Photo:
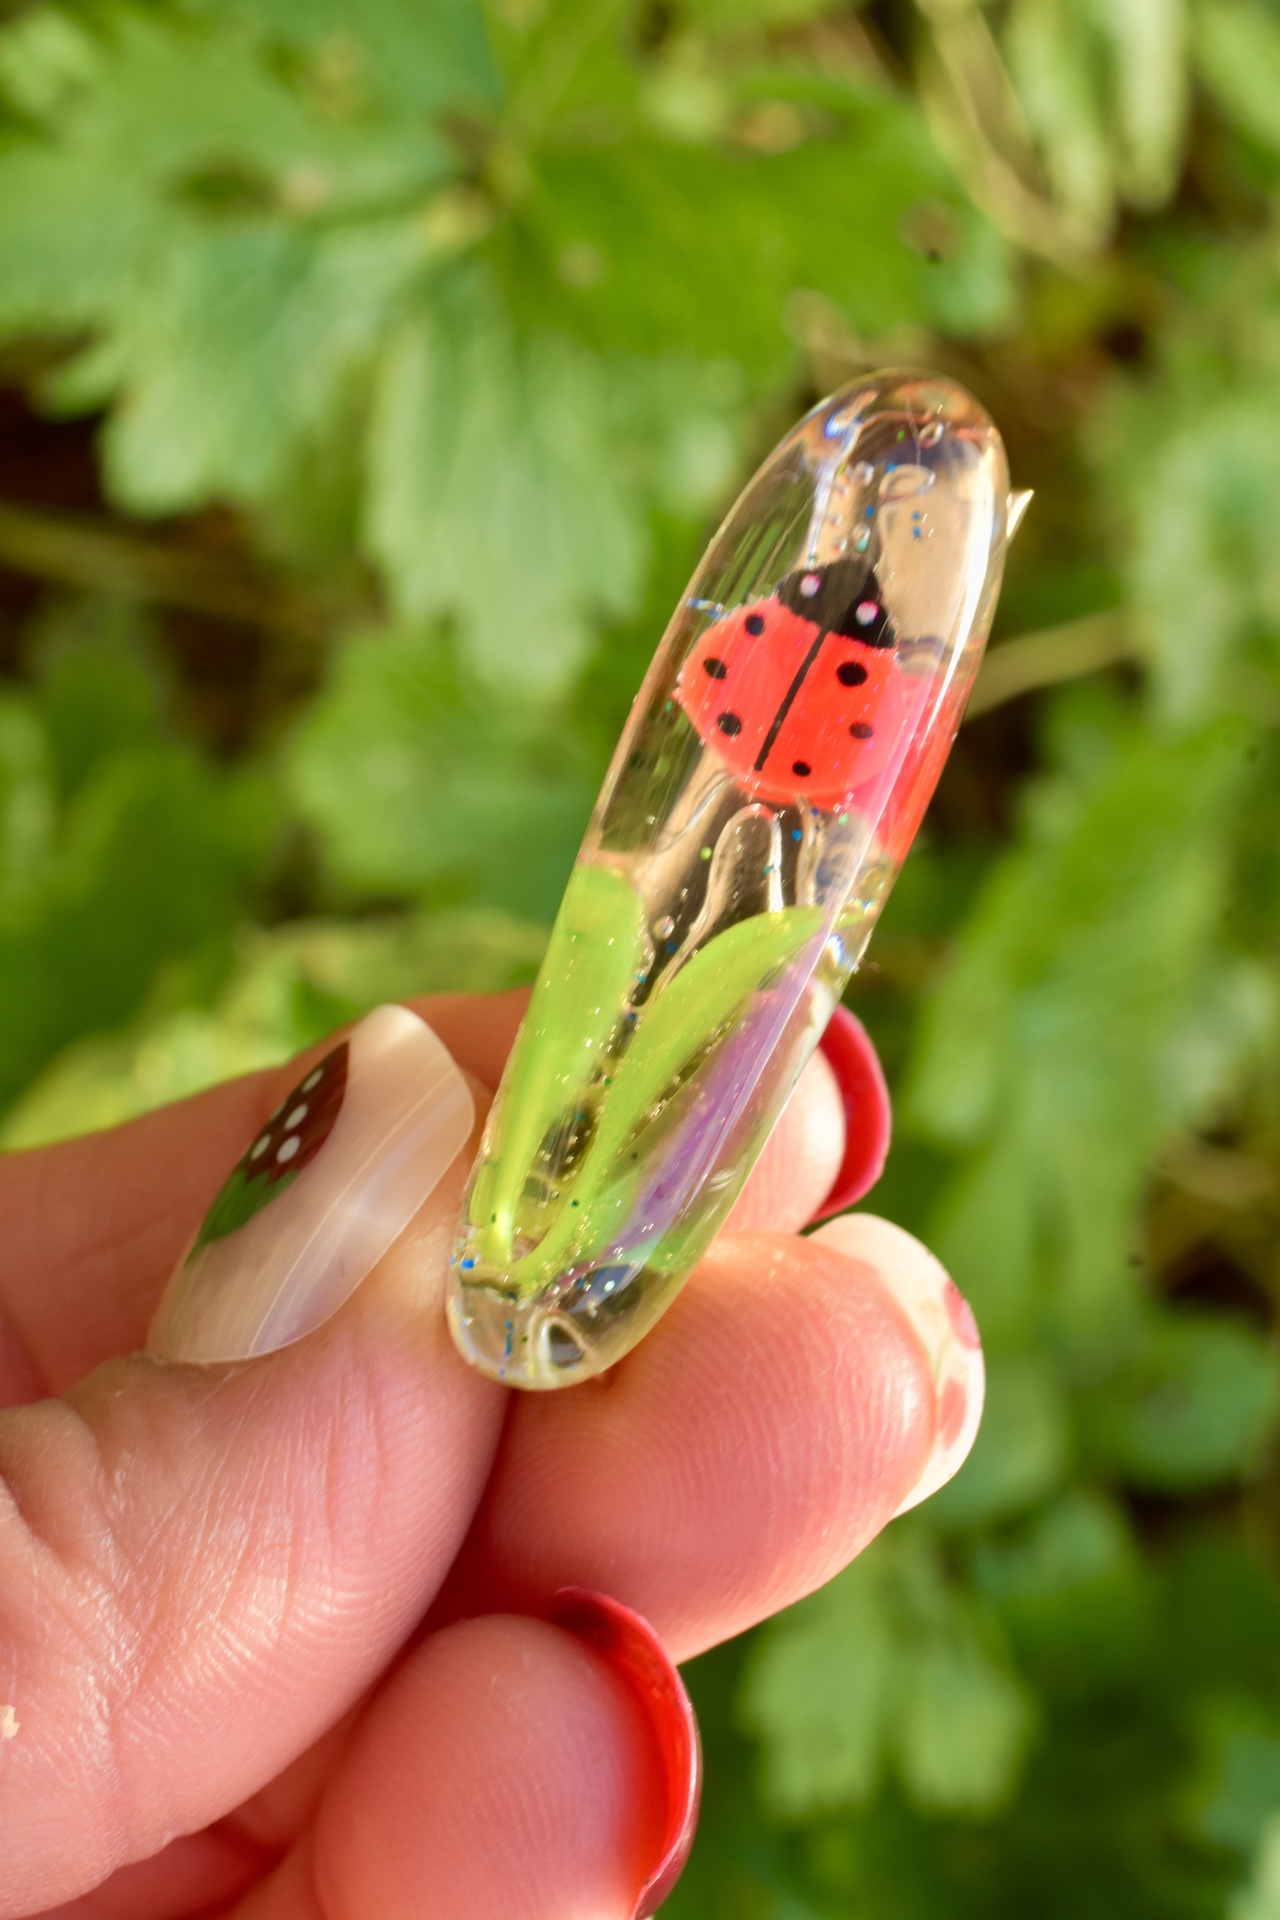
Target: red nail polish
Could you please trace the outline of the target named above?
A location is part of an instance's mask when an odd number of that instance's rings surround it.
[[[668,1658],[652,1626],[642,1616],[609,1597],[582,1588],[566,1587],[555,1594],[550,1611],[550,1621],[578,1637],[603,1657],[630,1688],[645,1710],[658,1742],[667,1782],[667,1809],[660,1855],[640,1894],[632,1920],[652,1915],[671,1893],[688,1858],[696,1828],[700,1799],[702,1770],[700,1740],[693,1708],[680,1676]]]
[[[845,1155],[833,1188],[813,1218],[811,1225],[843,1212],[864,1196],[880,1177],[889,1148],[891,1132],[891,1108],[887,1085],[876,1051],[862,1023],[844,1006],[838,1004],[819,1043],[835,1075],[843,1102],[846,1125]]]

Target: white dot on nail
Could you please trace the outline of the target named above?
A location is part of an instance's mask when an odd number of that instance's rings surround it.
[[[293,1135],[283,1141],[275,1156],[277,1163],[286,1163],[298,1153],[301,1143],[298,1135]]]
[[[250,1160],[258,1160],[266,1150],[269,1144],[269,1135],[263,1134],[254,1142],[249,1155]]]
[[[309,1092],[317,1085],[322,1077],[323,1068],[317,1068],[303,1080],[299,1089],[300,1092]]]
[[[290,1131],[300,1126],[307,1114],[308,1108],[307,1103],[301,1103],[290,1113],[285,1123],[285,1128]]]

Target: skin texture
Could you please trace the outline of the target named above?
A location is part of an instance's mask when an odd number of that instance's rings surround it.
[[[746,1231],[723,1234],[656,1331],[606,1379],[551,1397],[509,1396],[460,1362],[443,1323],[444,1273],[469,1156],[464,1154],[393,1249],[328,1325],[289,1350],[248,1364],[201,1370],[159,1363],[136,1352],[173,1262],[240,1149],[305,1066],[295,1061],[100,1136],[0,1161],[0,1703],[12,1703],[17,1730],[0,1741],[0,1918],[49,1911],[83,1920],[170,1920],[193,1914],[288,1920],[627,1920],[653,1857],[662,1794],[651,1732],[602,1660],[562,1630],[528,1617],[568,1583],[602,1590],[645,1613],[677,1660],[745,1627],[828,1578],[875,1534],[922,1476],[938,1413],[927,1359],[886,1273],[788,1231],[819,1204],[840,1144],[814,1149],[838,1108],[817,1069],[779,1128]],[[523,1006],[517,995],[417,1003],[483,1095],[495,1083]]]

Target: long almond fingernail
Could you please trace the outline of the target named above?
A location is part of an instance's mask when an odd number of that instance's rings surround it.
[[[696,1830],[701,1790],[701,1751],[696,1719],[685,1687],[652,1626],[642,1616],[613,1599],[587,1589],[568,1587],[555,1594],[550,1614],[553,1623],[582,1639],[606,1660],[639,1702],[654,1733],[665,1776],[667,1796],[659,1854],[642,1888],[631,1920],[647,1920],[670,1895],[686,1862]]]
[[[868,1214],[851,1214],[825,1224],[811,1236],[874,1268],[910,1321],[928,1355],[935,1389],[935,1430],[933,1446],[920,1479],[896,1511],[902,1513],[922,1502],[954,1476],[970,1451],[981,1419],[985,1388],[985,1374],[980,1338],[970,1307],[936,1258],[914,1237],[887,1220]]]
[[[844,1154],[835,1181],[814,1218],[823,1221],[856,1204],[879,1179],[888,1154],[891,1132],[891,1106],[887,1084],[875,1047],[861,1022],[844,1005],[837,1005],[821,1038],[819,1046],[833,1072],[844,1111],[845,1125]]]
[[[149,1333],[148,1349],[160,1357],[191,1362],[236,1361],[266,1354],[302,1338],[329,1318],[394,1242],[465,1145],[474,1124],[474,1105],[465,1078],[430,1027],[406,1008],[390,1005],[374,1010],[305,1075],[255,1136],[218,1194],[165,1292]]]

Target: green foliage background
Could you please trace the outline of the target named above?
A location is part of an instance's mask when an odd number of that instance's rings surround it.
[[[895,1077],[899,1136],[875,1206],[928,1238],[974,1302],[990,1358],[989,1414],[963,1474],[817,1596],[691,1669],[710,1756],[704,1830],[669,1914],[723,1920],[906,1920],[1010,1915],[1280,1920],[1280,1462],[1273,1332],[1280,1262],[1280,4],[1256,0],[490,0],[36,0],[0,23],[0,376],[45,422],[21,444],[98,461],[69,494],[11,457],[0,478],[0,1099],[10,1148],[105,1123],[288,1052],[369,1003],[443,986],[491,988],[530,978],[602,766],[651,648],[716,515],[775,436],[815,395],[874,363],[928,362],[968,380],[1005,428],[1018,483],[1036,488],[971,719],[853,994]]]

